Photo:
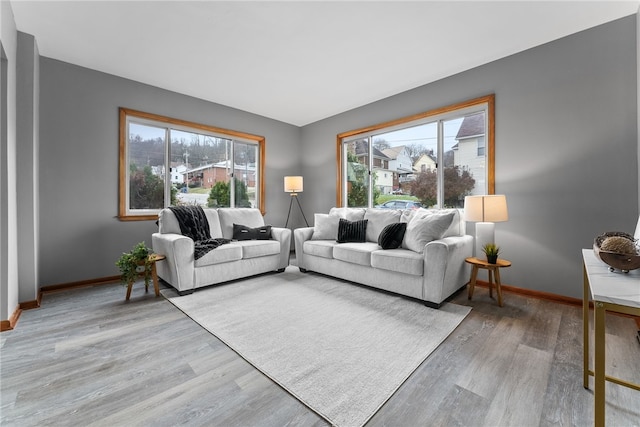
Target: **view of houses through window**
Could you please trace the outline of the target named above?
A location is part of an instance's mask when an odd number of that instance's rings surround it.
[[[125,118],[124,153],[126,169],[121,185],[121,196],[124,191],[124,213],[121,205],[121,216],[130,216],[156,214],[158,210],[168,206],[189,204],[207,207],[260,207],[260,159],[262,137],[240,138],[236,135],[226,135],[219,130],[198,125],[191,127],[183,122],[172,123],[130,113]]]
[[[402,206],[447,207],[463,208],[464,196],[488,193],[488,162],[486,144],[487,138],[488,104],[481,103],[468,108],[454,109],[441,114],[415,118],[388,126],[381,125],[375,129],[360,133],[353,131],[346,136],[338,136],[342,146],[341,172],[343,206],[363,207],[372,206],[397,208]]]

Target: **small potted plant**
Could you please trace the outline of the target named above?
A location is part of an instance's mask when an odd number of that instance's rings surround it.
[[[151,267],[152,263],[149,262],[149,255],[151,254],[151,250],[146,246],[145,242],[139,242],[130,252],[126,252],[122,254],[115,264],[119,268],[121,275],[121,282],[125,285],[127,285],[134,282],[139,275],[144,275],[145,285],[148,286],[152,277],[152,271]]]
[[[500,248],[494,243],[486,243],[482,248],[482,249],[485,254],[487,258],[487,262],[491,264],[496,264],[497,262],[499,251],[500,253]]]

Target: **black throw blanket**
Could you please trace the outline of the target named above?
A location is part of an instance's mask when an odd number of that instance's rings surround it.
[[[186,205],[188,206],[183,206],[169,207],[176,216],[183,235],[190,238],[194,241],[194,256],[196,260],[200,258],[210,251],[223,244],[229,243],[232,240],[223,238],[211,238],[209,224],[203,209],[199,206]]]

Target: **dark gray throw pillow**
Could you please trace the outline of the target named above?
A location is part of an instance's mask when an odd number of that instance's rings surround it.
[[[407,223],[405,222],[399,222],[390,224],[384,227],[380,234],[378,238],[378,245],[382,247],[382,249],[394,249],[400,247],[402,243],[405,234]]]
[[[366,229],[368,221],[367,219],[360,220],[356,221],[351,221],[341,218],[338,225],[338,236],[337,241],[338,243],[355,242],[366,242]]]
[[[271,239],[271,225],[267,225],[260,227],[253,228],[242,225],[237,224],[233,223],[233,240],[267,240]]]

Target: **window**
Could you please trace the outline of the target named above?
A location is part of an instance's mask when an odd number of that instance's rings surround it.
[[[393,121],[343,133],[337,136],[338,152],[338,184],[337,206],[368,207],[382,204],[393,195],[400,194],[407,199],[422,203],[426,207],[462,207],[465,195],[494,194],[494,96],[491,95]]]
[[[257,207],[264,213],[264,189],[263,178],[265,141],[263,137],[121,108],[120,119],[119,219],[124,220],[156,220],[158,211],[168,206],[196,204],[211,207]]]
[[[477,138],[477,156],[479,157],[483,157],[485,154],[485,140],[484,136],[482,136]]]

